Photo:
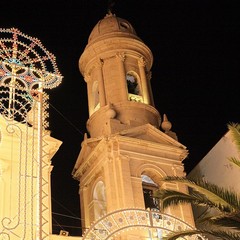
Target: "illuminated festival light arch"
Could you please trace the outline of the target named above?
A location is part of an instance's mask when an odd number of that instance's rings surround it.
[[[83,240],[106,240],[118,234],[123,231],[133,229],[135,228],[155,230],[155,235],[156,239],[161,239],[168,234],[173,232],[177,232],[187,230],[194,230],[194,228],[185,222],[181,220],[170,215],[158,212],[141,209],[129,208],[131,209],[123,209],[115,211],[104,216],[93,224],[85,233],[83,236]],[[196,235],[183,237],[178,239],[193,240],[203,240],[207,239],[197,233]]]

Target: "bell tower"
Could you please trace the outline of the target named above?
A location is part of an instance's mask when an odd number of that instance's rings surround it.
[[[152,52],[137,35],[131,23],[110,13],[96,24],[89,37],[87,45],[79,60],[79,68],[87,84],[89,113],[89,118],[87,122],[87,128],[90,138],[85,135],[81,150],[73,171],[73,177],[80,182],[79,192],[81,205],[82,227],[88,230],[83,239],[95,239],[98,234],[104,239],[120,232],[119,239],[144,239],[152,234],[164,236],[169,231],[194,226],[194,222],[190,206],[182,206],[170,209],[165,213],[160,212],[160,204],[151,194],[159,188],[166,188],[186,190],[182,185],[168,185],[161,183],[161,178],[167,176],[185,176],[184,169],[182,162],[187,156],[188,152],[185,146],[178,142],[176,135],[171,130],[171,124],[165,116],[162,122],[159,112],[155,110],[150,82],[153,59]],[[125,234],[122,229],[130,228],[135,229]],[[161,124],[163,131],[159,129]],[[140,226],[141,230],[135,230]],[[155,229],[150,231],[145,229]]]
[[[140,40],[132,26],[128,21],[117,17],[109,13],[105,18],[98,22],[90,34],[87,47],[80,58],[79,65],[80,70],[87,84],[88,93],[89,117],[87,127],[91,137],[96,137],[115,133],[121,130],[149,123],[154,126],[158,127],[160,122],[160,116],[154,106],[151,88],[149,83],[150,77],[150,71],[153,61],[153,57],[149,48]]]

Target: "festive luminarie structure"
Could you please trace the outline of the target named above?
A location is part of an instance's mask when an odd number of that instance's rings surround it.
[[[50,160],[58,149],[61,144],[61,142],[51,137],[50,133],[47,129],[48,125],[48,94],[43,90],[53,88],[57,86],[61,83],[62,77],[57,68],[54,55],[47,51],[42,44],[37,38],[33,38],[22,33],[17,28],[5,29],[0,28],[0,39],[0,239],[19,239],[23,240],[28,239],[49,239],[49,235],[52,230],[51,221],[50,174],[52,169]]]

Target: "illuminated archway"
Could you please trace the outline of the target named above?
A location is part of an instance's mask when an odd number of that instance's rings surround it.
[[[162,237],[172,232],[182,231],[187,230],[194,230],[194,228],[185,222],[181,220],[170,215],[158,212],[141,209],[129,208],[131,209],[123,209],[115,211],[106,215],[102,218],[95,222],[87,232],[83,235],[83,240],[106,240],[125,230],[137,228],[142,230],[147,229],[154,229],[159,230]],[[202,240],[206,239],[202,236],[198,234],[192,236],[183,237],[180,239]]]

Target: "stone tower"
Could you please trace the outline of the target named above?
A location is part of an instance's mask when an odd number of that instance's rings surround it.
[[[171,130],[171,124],[165,116],[162,122],[159,112],[155,108],[150,84],[151,70],[153,59],[152,52],[137,35],[131,23],[110,13],[97,23],[89,36],[88,43],[79,61],[79,68],[87,84],[89,113],[87,127],[90,137],[85,136],[80,154],[76,162],[73,172],[73,177],[81,182],[79,190],[81,206],[82,224],[83,228],[89,229],[85,236],[86,239],[90,239],[91,231],[95,234],[113,235],[117,232],[120,239],[142,239],[149,236],[149,230],[133,230],[140,226],[152,227],[155,220],[147,213],[159,211],[160,205],[158,201],[152,197],[152,193],[159,188],[171,188],[186,191],[183,186],[175,185],[165,185],[161,183],[161,178],[169,175],[181,176],[185,175],[182,162],[188,154],[186,147],[177,141],[177,137]],[[166,217],[158,215],[157,219],[172,219],[176,217],[189,224],[194,225],[192,212],[189,206],[168,209]],[[139,219],[146,220],[145,215],[151,223],[143,223],[137,222],[134,216]],[[131,226],[132,230],[127,234],[122,230]],[[164,234],[159,227],[155,235]],[[168,225],[172,227],[173,220],[169,220]],[[103,224],[105,218],[107,226]],[[164,132],[159,129],[161,125]],[[110,220],[115,218],[115,222]],[[96,229],[100,230],[97,234]]]

